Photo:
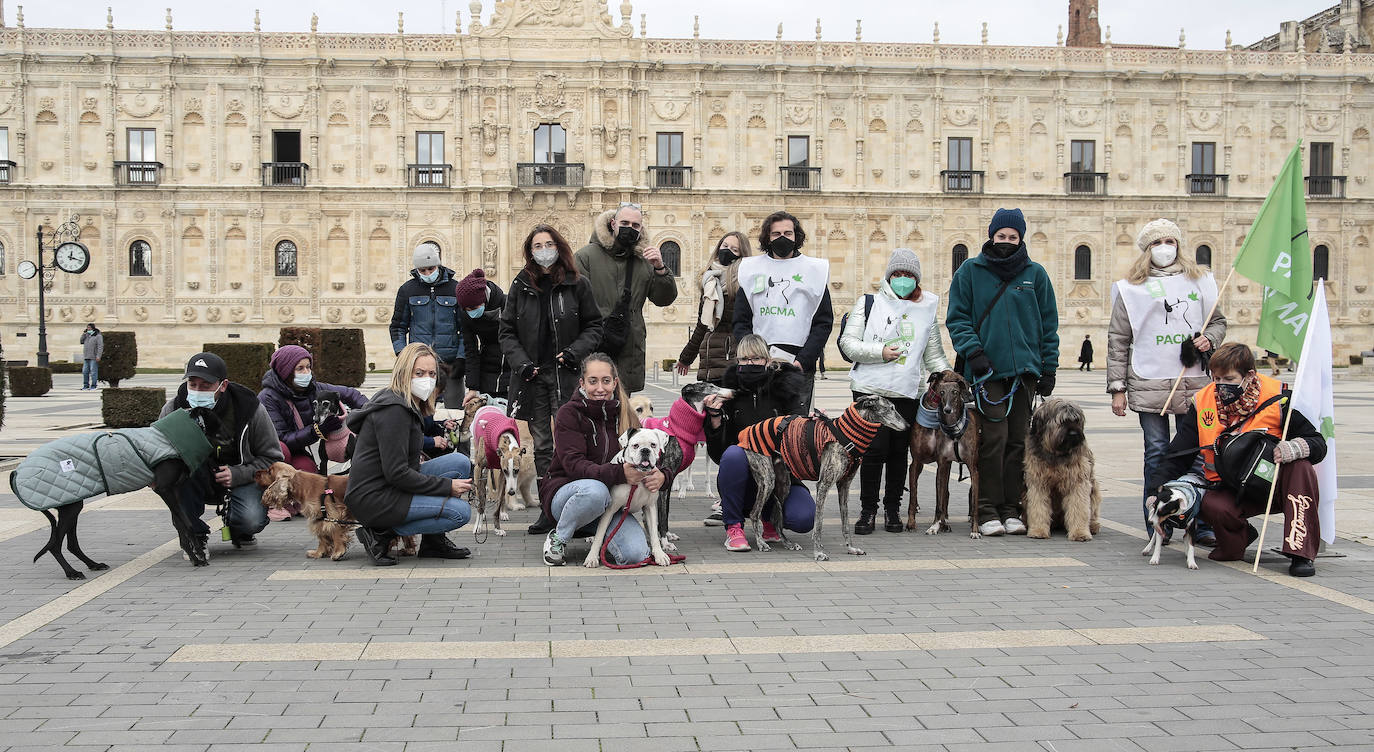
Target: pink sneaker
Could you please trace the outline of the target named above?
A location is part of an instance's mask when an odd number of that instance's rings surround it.
[[[733,524],[726,527],[726,539],[724,545],[727,550],[735,552],[746,552],[751,550],[742,528],[742,524]]]
[[[764,541],[769,543],[782,541],[783,538],[771,523],[764,520],[762,524],[763,531],[762,535]]]

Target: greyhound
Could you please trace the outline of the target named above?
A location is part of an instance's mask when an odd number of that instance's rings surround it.
[[[917,481],[925,463],[936,461],[936,505],[934,522],[924,531],[928,536],[951,530],[948,520],[951,466],[956,462],[964,464],[970,472],[969,513],[971,524],[970,538],[980,539],[977,501],[980,481],[978,467],[980,419],[976,411],[971,409],[973,394],[967,382],[952,370],[932,375],[930,390],[922,399],[921,412],[935,411],[934,426],[927,426],[918,419],[918,425],[913,427],[910,440],[909,497],[906,526],[908,530],[917,529],[916,513],[919,509],[917,498]]]

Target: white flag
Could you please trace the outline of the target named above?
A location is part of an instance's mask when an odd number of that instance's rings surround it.
[[[1337,476],[1334,428],[1332,365],[1333,354],[1328,314],[1323,281],[1319,280],[1315,285],[1315,297],[1294,383],[1291,409],[1296,409],[1316,427],[1325,439],[1327,452],[1324,460],[1315,466],[1320,495],[1318,509],[1321,537],[1327,544],[1333,543],[1335,535],[1335,503],[1337,496]]]

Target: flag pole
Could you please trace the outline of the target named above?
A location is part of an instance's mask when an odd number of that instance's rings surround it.
[[[1261,527],[1255,559],[1252,569],[1252,573],[1257,573],[1264,546],[1265,537],[1270,517],[1270,508],[1275,492],[1280,480],[1282,465],[1275,462],[1275,475],[1273,483],[1271,483],[1264,508],[1264,519]],[[1286,440],[1294,409],[1289,405],[1288,413],[1285,418],[1280,436],[1280,441]],[[1283,404],[1287,404],[1290,400],[1284,400]]]
[[[1235,267],[1233,264],[1222,286],[1219,290],[1216,298],[1202,325],[1204,331],[1218,307],[1221,299],[1227,289],[1235,272]],[[1171,403],[1173,397],[1176,392],[1187,369],[1187,366],[1181,368],[1159,413],[1161,417],[1165,416]]]

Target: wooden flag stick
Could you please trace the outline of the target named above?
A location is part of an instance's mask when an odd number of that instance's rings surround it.
[[[1203,322],[1203,331],[1207,327],[1219,304],[1224,293],[1229,287],[1231,280],[1235,273],[1235,267],[1232,266],[1223,284],[1219,289],[1217,297]],[[1173,397],[1180,385],[1187,367],[1182,367],[1172,386],[1170,391],[1159,413],[1161,417],[1166,415]]]
[[[1275,491],[1279,483],[1279,478],[1282,467],[1280,463],[1275,463],[1274,479],[1271,484],[1264,508],[1264,518],[1258,540],[1258,545],[1251,573],[1257,573],[1264,546],[1265,537],[1270,517],[1270,509]],[[1287,435],[1293,412],[1291,405],[1285,418],[1280,436],[1280,441],[1284,440]],[[1284,400],[1279,404],[1286,404],[1288,400]]]

